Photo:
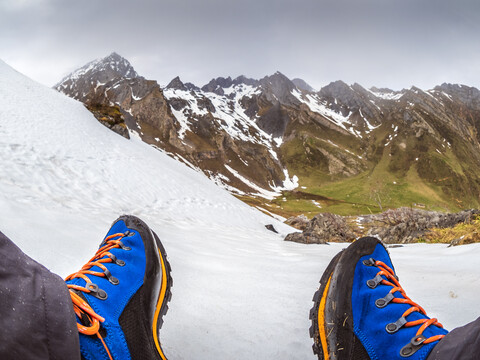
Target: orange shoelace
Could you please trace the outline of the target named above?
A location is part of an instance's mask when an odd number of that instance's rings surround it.
[[[69,289],[75,313],[81,320],[87,320],[90,324],[89,326],[83,325],[77,322],[77,327],[79,332],[86,335],[96,335],[101,341],[110,359],[113,360],[109,350],[103,338],[99,332],[100,328],[100,323],[104,323],[105,319],[96,313],[86,301],[74,291],[80,291],[86,293],[90,293],[93,291],[88,286],[91,282],[87,275],[102,277],[106,277],[109,270],[102,264],[114,262],[115,256],[108,251],[117,248],[124,248],[121,241],[125,234],[121,233],[117,233],[107,237],[104,244],[88,262],[78,271],[66,277],[65,281],[77,278],[82,278],[86,283],[87,287],[71,284],[66,284]],[[105,272],[100,272],[89,270],[96,265]]]
[[[426,316],[427,316],[426,311],[419,305],[410,299],[406,294],[404,290],[401,286],[393,270],[383,262],[379,261],[375,261],[375,265],[381,270],[376,274],[385,276],[388,280],[383,279],[381,284],[393,287],[389,293],[393,295],[397,291],[401,293],[404,299],[394,297],[391,302],[402,304],[408,304],[412,306],[409,309],[403,313],[402,317],[406,318],[409,315],[414,312],[418,312]],[[423,333],[430,325],[434,325],[443,328],[442,324],[438,322],[436,318],[430,319],[423,319],[407,322],[402,326],[411,327],[421,325],[416,334],[417,337],[421,337]],[[443,338],[446,335],[436,335],[425,339],[422,343],[427,344],[434,342]]]

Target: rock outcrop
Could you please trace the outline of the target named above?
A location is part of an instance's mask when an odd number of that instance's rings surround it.
[[[293,233],[286,236],[285,241],[292,241],[309,244],[313,243],[322,244],[329,242],[350,242],[355,239],[355,235],[349,227],[344,217],[335,214],[327,213],[320,213],[310,220],[302,233]]]
[[[480,213],[478,210],[467,210],[456,213],[444,213],[408,208],[398,208],[400,209],[388,210],[380,214],[362,217],[362,224],[369,228],[367,235],[378,237],[384,242],[389,244],[396,243],[410,243],[415,242],[425,234],[429,229],[436,228],[450,228],[462,222],[470,222],[474,216]]]
[[[387,244],[401,244],[418,242],[430,229],[439,228],[451,228],[460,223],[469,223],[480,213],[477,209],[466,210],[456,213],[444,213],[408,208],[391,209],[380,214],[368,215],[357,217],[344,217],[328,213],[319,214],[309,221],[303,231],[286,235],[285,241],[293,241],[303,243],[316,243],[323,244],[327,242],[350,242],[361,236],[372,236],[377,237]],[[453,245],[473,242],[475,238],[480,240],[479,234],[471,234],[454,241]]]
[[[305,230],[309,222],[309,220],[306,216],[302,214],[303,215],[295,216],[291,217],[286,220],[285,223],[286,224],[295,228],[299,230]]]
[[[95,117],[99,122],[113,131],[122,136],[128,139],[130,139],[127,126],[126,125],[125,120],[118,106],[108,106],[100,104],[92,104],[87,106],[87,108]]]

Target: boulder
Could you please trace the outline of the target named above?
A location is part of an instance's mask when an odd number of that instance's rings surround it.
[[[309,221],[307,217],[306,216],[302,214],[303,215],[289,217],[284,223],[295,228],[304,231]]]
[[[273,233],[278,233],[278,232],[274,227],[272,224],[268,224],[264,226],[266,227],[265,228],[269,230],[270,231],[275,232]]]
[[[307,223],[306,227],[302,233],[295,233],[287,235],[284,241],[293,241],[303,243],[311,243],[324,244],[327,242],[350,242],[354,240],[355,236],[342,216],[329,213],[320,213]]]
[[[285,241],[290,241],[307,244],[328,244],[325,239],[321,237],[314,233],[308,232],[298,232],[289,234],[285,237]]]

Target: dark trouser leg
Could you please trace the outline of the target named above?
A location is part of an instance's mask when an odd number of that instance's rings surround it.
[[[480,317],[478,319],[462,327],[456,328],[446,335],[434,348],[431,352],[427,360],[475,360],[480,358]]]
[[[11,359],[34,360],[39,359],[57,359],[80,360],[79,340],[75,316],[70,296],[65,283],[59,276],[52,273],[44,267],[27,256],[0,231],[0,359],[4,360]]]

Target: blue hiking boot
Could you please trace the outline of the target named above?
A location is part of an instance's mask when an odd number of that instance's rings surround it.
[[[167,303],[170,299],[172,282],[170,266],[164,249],[157,235],[141,220],[133,216],[123,216],[114,222],[93,258],[77,272],[67,277],[66,282],[69,289],[77,318],[82,359],[91,360],[136,360],[145,359],[166,360],[159,338],[159,330],[163,323],[162,318],[168,310]]]
[[[332,360],[415,360],[426,359],[431,350],[447,333],[436,319],[430,319],[422,308],[408,297],[400,285],[387,251],[381,242],[376,238],[368,237],[356,241],[333,258],[322,276],[319,289],[315,294],[313,300],[315,304],[310,313],[312,324],[310,334],[314,341],[313,350],[319,359]]]

